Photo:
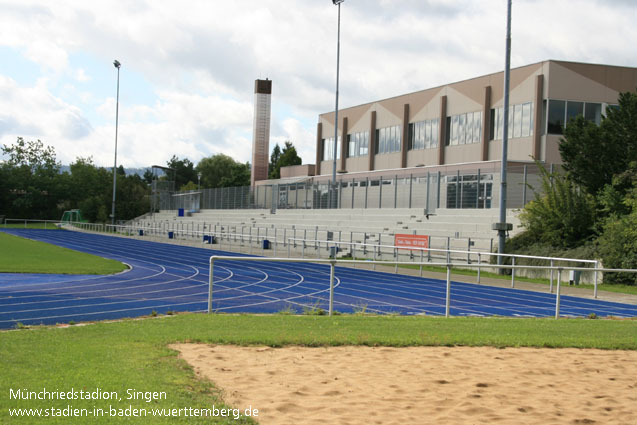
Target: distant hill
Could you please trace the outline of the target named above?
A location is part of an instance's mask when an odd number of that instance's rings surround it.
[[[146,170],[150,170],[150,167],[146,167],[142,168],[124,168],[126,175],[131,175],[136,174],[142,177],[146,171]],[[65,172],[69,172],[70,174],[70,166],[66,165],[62,165],[60,168],[61,173]],[[112,169],[112,167],[104,167],[102,168]]]

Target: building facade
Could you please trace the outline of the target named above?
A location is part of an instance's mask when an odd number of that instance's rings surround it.
[[[334,111],[320,115],[317,130],[316,175],[326,175],[331,173],[334,155],[337,154],[337,169],[341,174],[418,167],[432,167],[500,160],[503,122],[503,71],[455,83],[340,110],[339,115],[339,141],[337,152],[333,153]],[[549,60],[511,70],[508,157],[510,161],[530,162],[535,158],[547,164],[561,163],[558,145],[565,123],[579,115],[598,123],[608,107],[616,104],[620,92],[633,91],[637,88],[637,68],[620,67]]]

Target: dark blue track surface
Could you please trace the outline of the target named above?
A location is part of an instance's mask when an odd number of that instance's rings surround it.
[[[125,262],[132,267],[128,272],[107,276],[37,275],[0,274],[0,328],[14,327],[17,322],[25,324],[50,324],[132,317],[170,311],[204,311],[207,307],[208,279],[208,263],[210,255],[241,255],[205,248],[197,248],[107,236],[56,230],[2,229],[9,233]],[[272,313],[289,308],[301,312],[307,308],[328,308],[329,266],[306,263],[216,261],[213,309],[220,312]],[[347,312],[364,309],[369,312],[440,315],[445,313],[445,281],[337,267],[334,309]],[[555,295],[521,290],[453,282],[451,292],[451,314],[457,316],[525,316],[538,317],[555,315]],[[594,312],[597,316],[637,317],[637,306],[565,296],[561,297],[561,314],[565,316],[584,316]]]

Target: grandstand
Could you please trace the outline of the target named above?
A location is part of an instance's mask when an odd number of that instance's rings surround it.
[[[271,210],[257,209],[206,209],[179,217],[178,210],[164,210],[139,217],[129,223],[134,227],[159,229],[159,233],[171,230],[192,230],[193,239],[198,232],[210,232],[215,234],[250,235],[275,240],[284,245],[289,238],[300,239],[312,242],[316,240],[391,245],[395,234],[407,234],[428,235],[431,239],[431,247],[490,252],[495,248],[494,233],[490,225],[497,220],[497,209],[437,209],[435,214],[426,214],[423,209],[339,209],[335,210],[307,209],[295,209],[277,210],[274,214]],[[511,236],[521,231],[517,210],[509,210],[507,216],[514,225]],[[342,255],[350,254],[349,249],[344,249]]]

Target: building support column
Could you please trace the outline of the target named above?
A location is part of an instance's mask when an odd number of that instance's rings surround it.
[[[535,110],[534,116],[533,135],[533,157],[537,160],[541,160],[541,152],[542,128],[543,119],[542,115],[543,95],[543,74],[541,74],[536,77],[534,106]]]
[[[401,146],[401,168],[406,168],[407,166],[408,140],[409,142],[409,117],[410,109],[409,104],[404,104],[403,126]]]
[[[315,175],[321,175],[321,162],[323,158],[323,154],[322,131],[322,123],[319,122],[317,125],[317,129],[316,150],[316,158]]]
[[[371,111],[369,143],[368,148],[368,158],[369,160],[368,165],[369,171],[374,170],[374,161],[376,149],[376,111]]]
[[[347,139],[348,125],[348,117],[343,117],[342,125],[341,130],[341,149],[340,168],[336,171],[340,173],[346,172],[346,160],[348,152],[348,143]]]
[[[446,162],[444,157],[446,142],[446,125],[447,111],[447,96],[443,95],[440,99],[440,115],[439,136],[438,141],[439,139],[438,165],[442,165]]]
[[[490,114],[491,108],[491,86],[486,86],[484,91],[483,116],[482,134],[481,141],[481,161],[487,161],[489,156],[489,144],[491,128],[491,118]]]

